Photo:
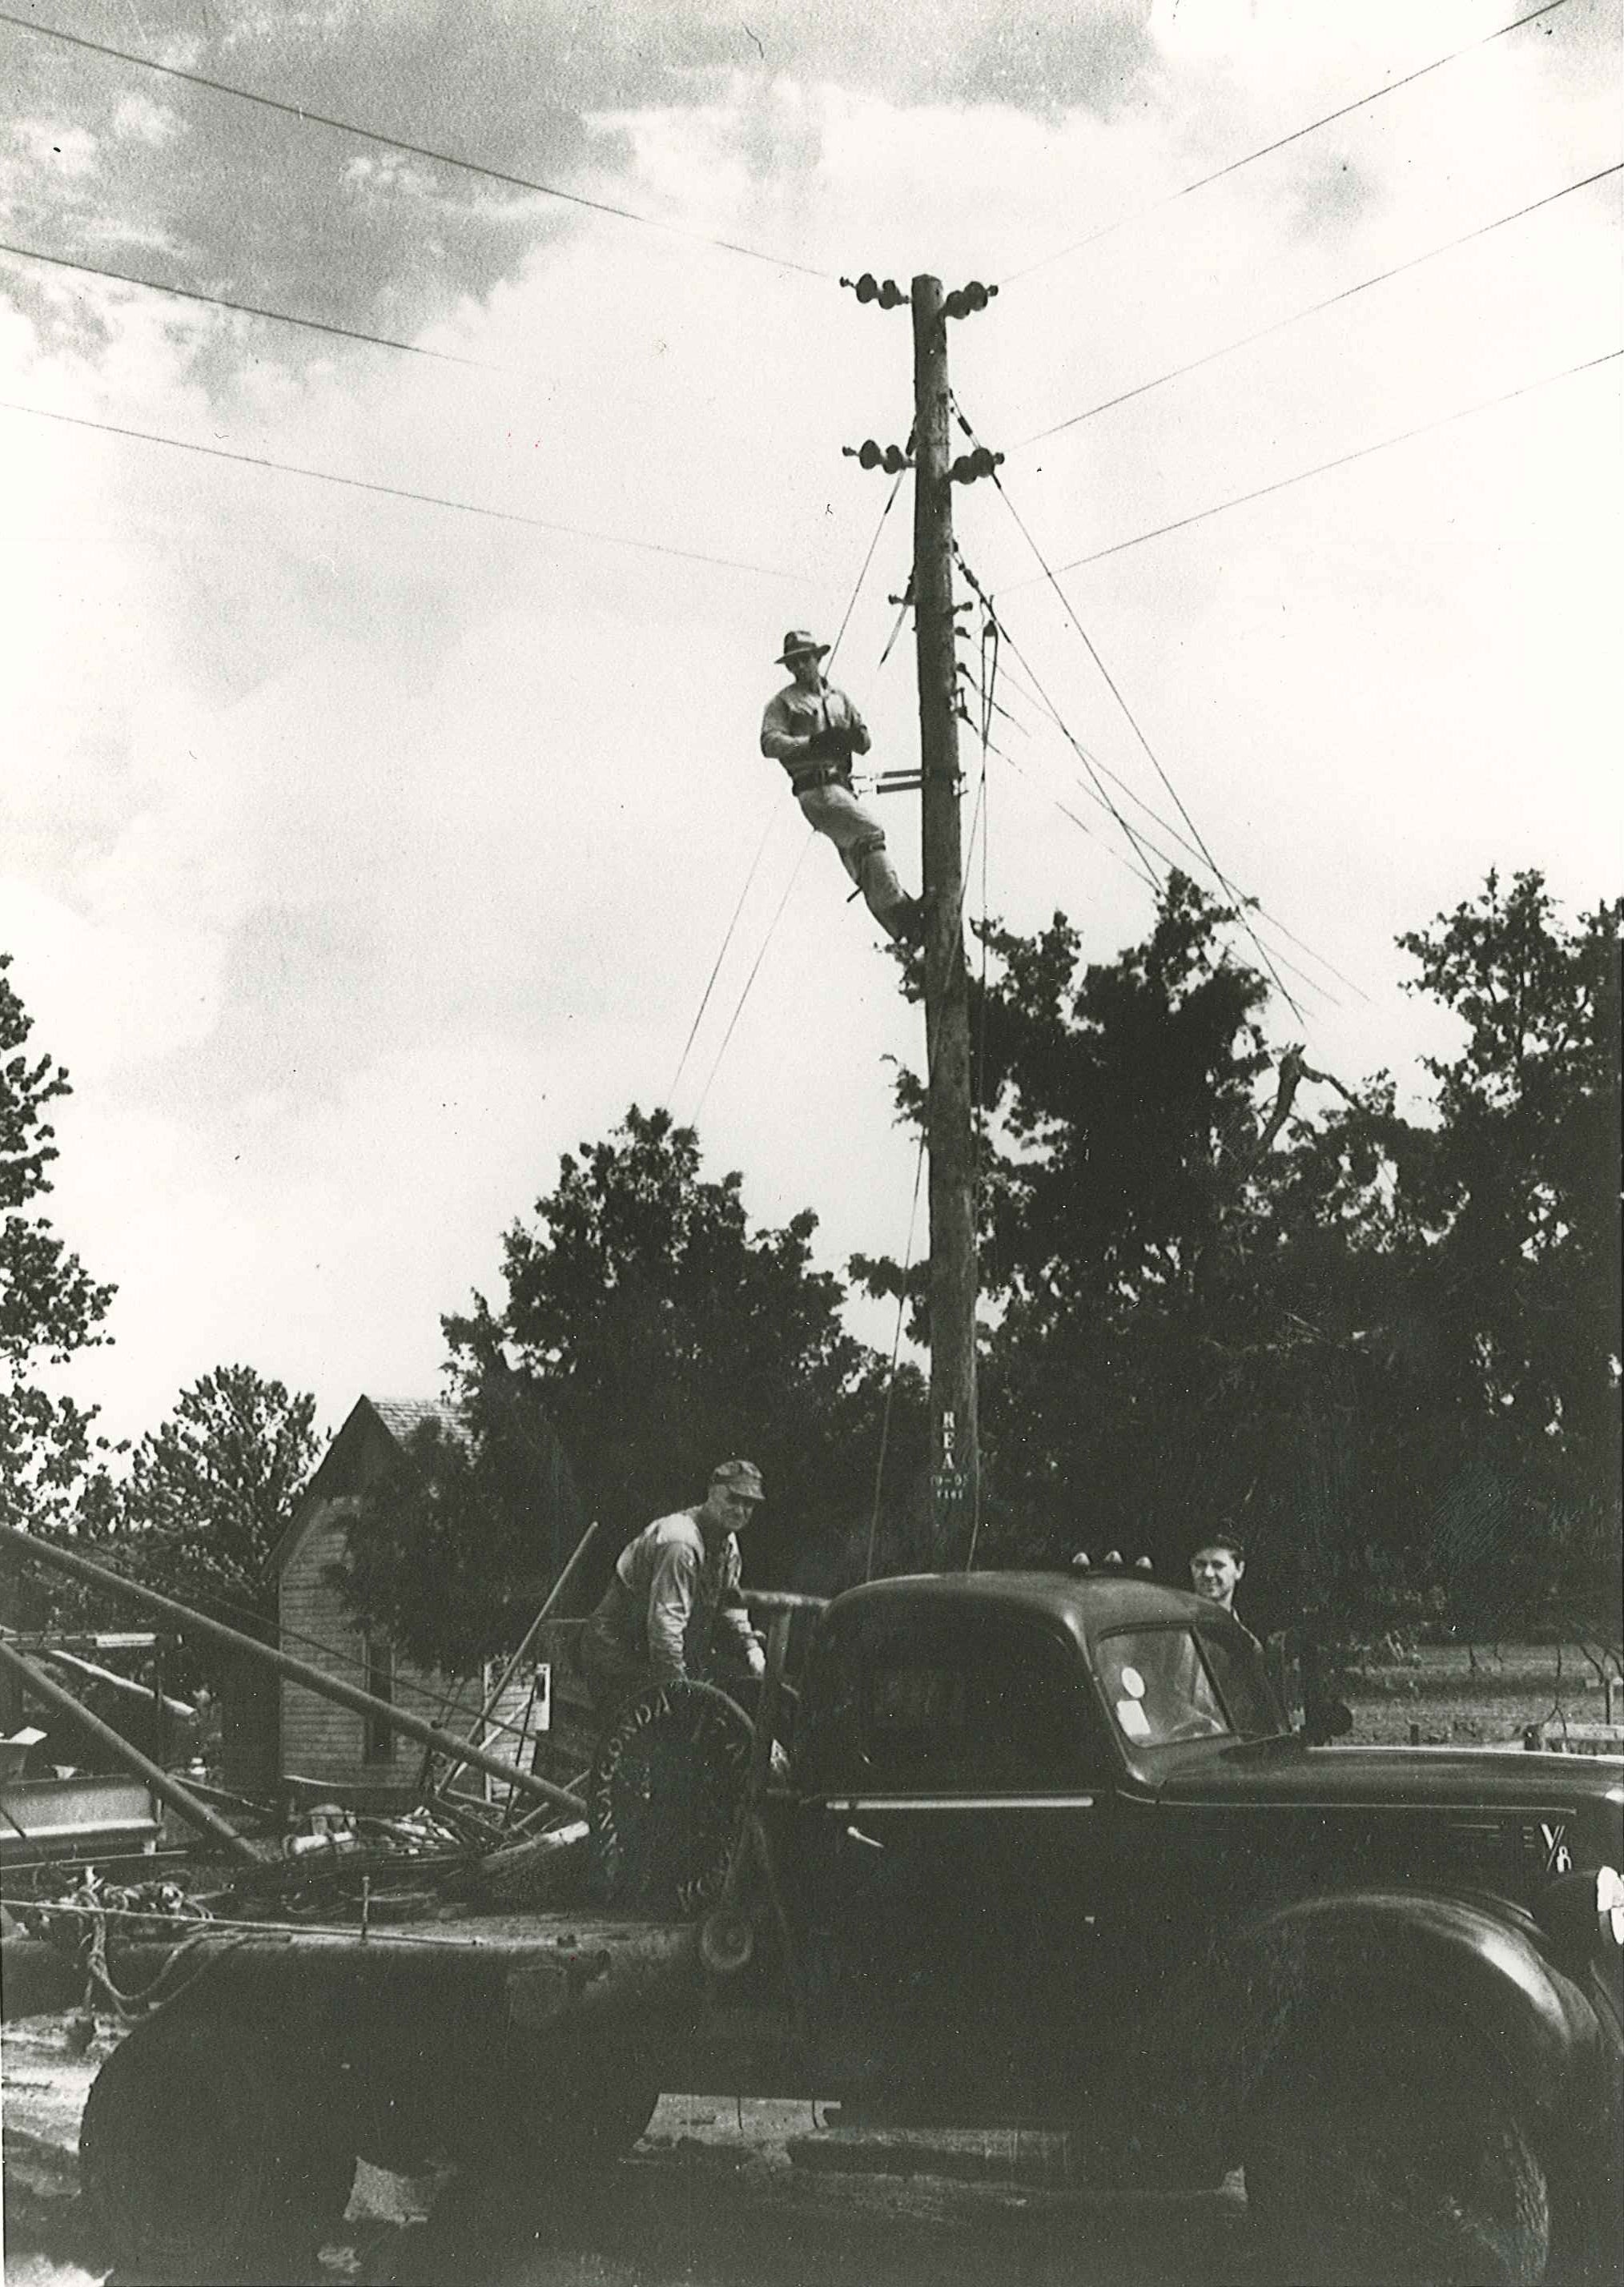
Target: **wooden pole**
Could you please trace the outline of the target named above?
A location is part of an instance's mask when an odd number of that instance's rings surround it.
[[[914,578],[921,735],[930,1238],[929,1305],[933,1542],[937,1562],[944,1566],[964,1551],[979,1507],[975,1341],[976,1273],[967,969],[963,947],[963,881],[957,726],[957,683],[953,605],[950,419],[945,320],[940,281],[921,274],[910,286],[915,359],[915,504]]]
[[[578,1817],[586,1816],[586,1806],[579,1796],[533,1773],[497,1759],[400,1707],[369,1695],[305,1661],[277,1650],[63,1548],[9,1527],[0,1527],[0,1548],[10,1549],[161,1614],[185,1634],[202,1635],[247,1655],[318,1695],[360,1713],[385,1719],[393,1731],[448,1753],[536,1799]]]

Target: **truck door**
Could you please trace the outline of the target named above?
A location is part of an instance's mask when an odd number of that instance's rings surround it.
[[[831,2088],[887,2085],[950,2114],[971,2101],[1016,2107],[1074,2066],[1097,1938],[1095,1904],[1106,1887],[1104,1840],[1113,1806],[1077,1645],[1050,1616],[994,1604],[902,1605],[866,1610],[825,1640],[806,1697],[813,1718],[799,1759],[804,1951],[814,2049]]]

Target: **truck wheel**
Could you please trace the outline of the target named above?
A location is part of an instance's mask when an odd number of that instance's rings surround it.
[[[327,2134],[293,2052],[257,2029],[190,2013],[157,2015],[137,2025],[106,2061],[90,2090],[80,2131],[81,2176],[87,2201],[118,2267],[169,2281],[220,2280],[246,2260],[308,2250],[344,2214],[355,2161]]]
[[[1280,2276],[1314,2287],[1353,2287],[1353,2282],[1424,2283],[1434,2287],[1533,2287],[1546,2277],[1552,2235],[1545,2172],[1484,2060],[1462,2054],[1460,2038],[1446,2025],[1376,2020],[1311,2029],[1271,2070],[1253,2100],[1246,2124],[1245,2181],[1255,2228]]]

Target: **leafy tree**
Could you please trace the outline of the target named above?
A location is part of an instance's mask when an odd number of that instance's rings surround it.
[[[33,1025],[5,973],[12,957],[0,954],[0,1522],[33,1530],[65,1517],[91,1454],[93,1412],[48,1389],[40,1373],[106,1339],[99,1330],[115,1290],[95,1281],[54,1231],[36,1204],[51,1187],[48,1168],[58,1155],[47,1107],[70,1092],[68,1075],[47,1055],[31,1058],[27,1047]]]
[[[170,1595],[234,1623],[248,1613],[273,1618],[276,1590],[267,1576],[267,1560],[287,1526],[320,1451],[313,1396],[295,1392],[245,1365],[220,1365],[180,1393],[171,1415],[135,1446],[124,1481],[97,1487],[96,1510],[86,1519],[92,1530],[116,1541],[119,1569]]]
[[[418,1656],[456,1673],[516,1640],[574,1539],[549,1522],[551,1494],[537,1492],[537,1443],[543,1423],[567,1456],[582,1512],[601,1525],[585,1593],[596,1593],[619,1546],[653,1517],[700,1497],[717,1460],[747,1453],[763,1467],[771,1500],[747,1552],[749,1578],[824,1587],[861,1574],[886,1409],[886,1362],[843,1330],[844,1284],[812,1262],[815,1215],[804,1211],[780,1229],[751,1227],[737,1173],[706,1178],[694,1131],[634,1106],[610,1136],[562,1156],[556,1186],[503,1240],[506,1302],[499,1311],[477,1295],[470,1311],[445,1321],[468,1442],[426,1437],[351,1535],[350,1595]],[[890,1418],[883,1562],[900,1548],[923,1448],[917,1377],[902,1376]]]

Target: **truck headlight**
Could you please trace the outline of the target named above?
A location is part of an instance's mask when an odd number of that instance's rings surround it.
[[[1595,1886],[1595,1903],[1599,1934],[1604,1941],[1609,1936],[1615,1946],[1624,1947],[1624,1876],[1613,1867],[1604,1865],[1596,1872]]]

